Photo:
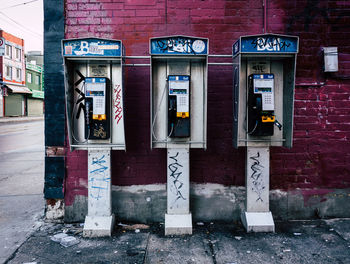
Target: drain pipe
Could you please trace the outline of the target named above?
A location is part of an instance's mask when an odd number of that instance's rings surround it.
[[[267,32],[267,0],[263,0],[264,13],[263,15],[264,19],[262,20],[264,20],[264,24],[263,33],[266,34]]]

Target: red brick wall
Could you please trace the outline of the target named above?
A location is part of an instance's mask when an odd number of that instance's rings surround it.
[[[345,1],[309,1],[273,0],[268,2],[267,32],[296,35],[300,36],[300,52],[298,58],[295,103],[294,149],[273,148],[271,152],[271,188],[291,188],[318,187],[343,188],[350,187],[350,102],[349,98],[350,86],[350,44],[349,40],[350,4]],[[262,1],[184,0],[66,0],[66,38],[91,37],[113,38],[122,40],[126,48],[126,55],[148,55],[149,38],[177,34],[210,38],[210,54],[231,54],[232,45],[241,35],[262,34],[264,23]],[[244,185],[245,149],[234,150],[232,146],[232,68],[225,66],[210,66],[208,81],[208,150],[191,150],[191,180],[195,182],[208,182],[229,185]],[[120,185],[164,183],[166,180],[166,150],[150,150],[149,103],[149,68],[129,67],[126,73],[125,119],[126,127],[127,152],[112,152],[113,170],[113,184]],[[86,154],[81,151],[67,155],[67,174],[66,187],[78,190],[86,189]],[[323,46],[338,46],[340,72],[333,74],[323,74],[322,50]]]

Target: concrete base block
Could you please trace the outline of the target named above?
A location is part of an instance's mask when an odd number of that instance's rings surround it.
[[[84,225],[83,234],[84,237],[104,237],[111,236],[113,230],[114,224],[114,214],[110,215],[112,216],[86,216]]]
[[[241,220],[247,232],[275,232],[275,227],[273,219],[271,212],[243,212],[241,216]]]
[[[191,235],[192,233],[192,214],[190,213],[188,214],[165,214],[165,235],[182,235],[187,234]]]

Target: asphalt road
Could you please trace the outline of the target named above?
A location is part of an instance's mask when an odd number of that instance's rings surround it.
[[[3,263],[27,238],[37,223],[37,219],[43,215],[44,211],[44,200],[43,196],[44,176],[44,123],[41,119],[40,121],[0,123],[0,263]]]

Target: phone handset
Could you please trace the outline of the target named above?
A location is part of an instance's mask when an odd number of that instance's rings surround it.
[[[168,110],[169,116],[168,115],[170,126],[170,131],[168,137],[171,137],[174,131],[174,127],[176,122],[177,112],[177,97],[176,95],[174,96],[169,96]]]
[[[85,101],[85,110],[86,108],[85,115],[85,124],[87,129],[85,131],[85,138],[88,139],[90,134],[91,126],[91,121],[93,109],[93,103],[91,98],[86,98]]]

